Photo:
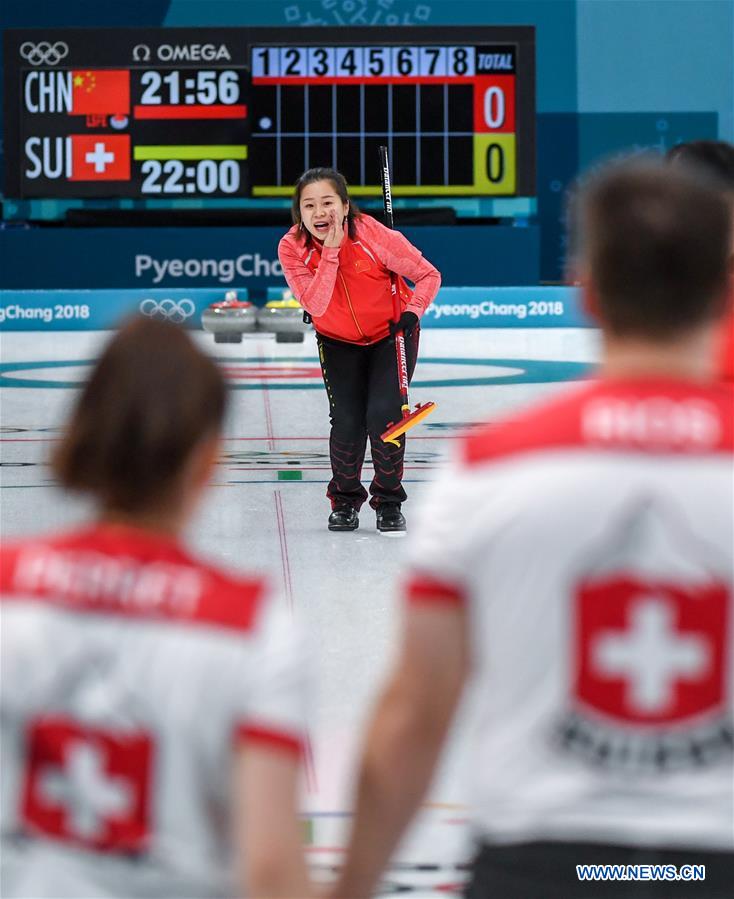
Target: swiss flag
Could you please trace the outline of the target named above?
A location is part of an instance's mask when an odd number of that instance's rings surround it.
[[[70,181],[121,181],[130,179],[130,135],[72,135],[72,172]]]
[[[606,717],[625,723],[656,724],[687,721],[721,708],[724,702],[729,598],[726,583],[713,581],[690,584],[638,577],[631,573],[620,572],[580,584],[577,591],[576,668],[575,695],[582,704]]]
[[[62,716],[32,720],[26,731],[26,767],[21,802],[22,817],[29,830],[51,838],[103,851],[138,851],[147,847],[150,831],[152,780],[156,746],[145,731],[115,732],[83,726]]]
[[[72,72],[72,115],[89,115],[93,114],[116,115],[127,115],[130,110],[130,74],[128,70],[79,70]]]

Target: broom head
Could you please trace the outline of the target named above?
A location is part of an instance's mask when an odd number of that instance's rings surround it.
[[[404,412],[403,416],[399,422],[390,425],[387,429],[381,436],[383,442],[391,443],[397,446],[399,445],[399,437],[405,433],[414,426],[422,421],[435,410],[436,406],[435,402],[429,402],[422,404],[418,404],[411,413],[408,406],[404,407]]]

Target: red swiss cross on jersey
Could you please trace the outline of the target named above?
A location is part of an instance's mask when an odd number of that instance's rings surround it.
[[[23,792],[22,817],[31,831],[98,850],[132,851],[144,848],[149,832],[150,777],[153,758],[153,744],[148,735],[138,732],[116,733],[86,728],[62,718],[45,718],[32,723],[28,729],[27,767]]]
[[[655,724],[681,721],[717,709],[724,700],[724,661],[727,613],[727,591],[725,585],[713,582],[691,585],[620,573],[583,582],[577,592],[577,661],[576,696],[584,705],[622,722]]]

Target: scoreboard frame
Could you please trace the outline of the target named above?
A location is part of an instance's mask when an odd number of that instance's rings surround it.
[[[531,26],[409,26],[397,28],[367,26],[347,28],[312,28],[8,29],[4,35],[5,85],[5,196],[22,198],[203,199],[289,196],[299,171],[312,165],[337,165],[347,176],[354,196],[379,196],[379,170],[372,144],[397,142],[391,157],[395,196],[425,198],[478,197],[529,197],[535,195],[535,29]],[[29,72],[72,70],[75,87],[88,74],[104,84],[105,73],[129,72],[129,119],[118,134],[110,130],[111,117],[103,126],[74,114],[60,116],[57,110],[29,113],[24,95]],[[72,176],[29,185],[27,139],[34,124],[50,140],[66,140],[65,171]],[[94,137],[113,136],[121,154],[128,153],[128,165],[119,179],[76,176],[77,160],[103,158]],[[308,96],[324,98],[331,89],[334,123],[338,114],[357,116],[352,100],[359,96],[360,127],[345,133],[335,126],[316,136],[308,131]],[[510,124],[500,128],[483,128],[478,85],[508,85]],[[254,70],[255,51],[275,51],[291,61],[279,74]],[[379,135],[364,126],[365,109],[382,112],[376,97],[388,96],[387,125]],[[300,132],[277,129],[266,134],[262,127],[283,112],[307,122]],[[511,59],[511,71],[478,70],[478,59],[490,60],[496,49]],[[421,130],[421,109],[436,118],[435,99],[443,108],[444,132]],[[486,177],[499,156],[510,160],[512,172],[503,180]],[[363,70],[338,71],[337,62],[348,51],[364,62]],[[422,173],[435,171],[441,157],[443,179],[421,184]],[[264,114],[271,85],[277,92],[273,116]],[[413,129],[396,130],[392,124],[405,121],[406,102]],[[47,62],[28,59],[29,50],[44,49]],[[475,69],[461,72],[456,61],[466,60],[468,51]],[[300,49],[311,66],[292,64]],[[62,43],[68,50],[56,61],[53,48]],[[159,117],[167,109],[181,110],[165,121]],[[286,164],[273,170],[273,162],[281,153]],[[486,95],[504,93],[504,86],[488,88]],[[464,124],[449,127],[450,116]],[[237,72],[238,87],[232,87],[233,70]],[[145,96],[158,106],[145,106]]]

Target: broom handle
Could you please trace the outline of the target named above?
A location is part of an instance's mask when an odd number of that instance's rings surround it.
[[[408,381],[407,360],[405,346],[405,340],[403,331],[398,331],[395,335],[395,344],[399,387],[401,399],[401,409],[404,417],[410,410],[408,394]],[[385,226],[392,230],[394,226],[390,175],[387,146],[380,146],[379,151]],[[396,276],[391,272],[390,277],[394,322],[400,321],[400,310]]]

